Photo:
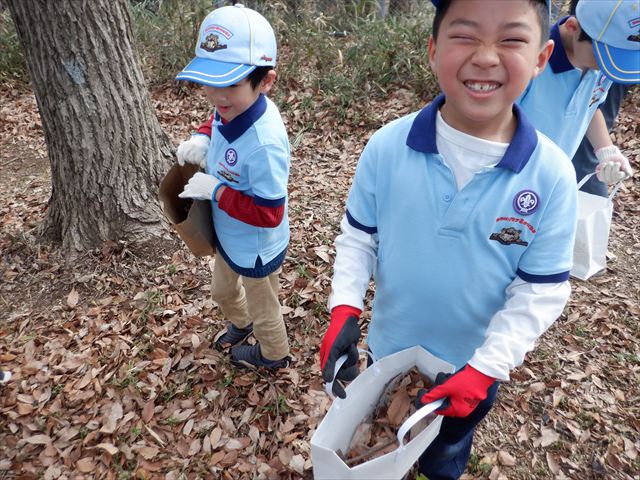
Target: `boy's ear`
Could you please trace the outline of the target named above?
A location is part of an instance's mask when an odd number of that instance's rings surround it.
[[[574,16],[569,16],[565,22],[564,23],[564,28],[568,31],[573,34],[580,33],[581,29],[580,25],[576,17]]]
[[[432,68],[433,69],[435,69],[436,63],[435,59],[436,47],[435,39],[431,35],[428,42],[428,49],[429,61]]]
[[[267,94],[272,88],[274,84],[276,77],[276,71],[272,69],[267,74],[262,80],[259,86],[260,93]]]
[[[537,58],[536,65],[534,69],[532,78],[537,76],[544,70],[553,51],[554,47],[554,40],[547,40],[540,50]]]

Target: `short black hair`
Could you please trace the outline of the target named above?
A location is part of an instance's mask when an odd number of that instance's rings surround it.
[[[257,66],[247,77],[251,84],[252,89],[255,90],[263,79],[266,77],[269,71],[275,68],[272,66]]]
[[[592,38],[585,32],[581,25],[580,26],[580,33],[578,39],[580,41],[587,41],[591,42]],[[571,0],[570,5],[569,14],[573,16],[576,16],[576,10],[579,0]],[[579,25],[579,20],[578,23]]]
[[[534,7],[538,18],[541,29],[541,44],[549,39],[549,31],[550,25],[548,5],[546,0],[528,0],[530,4]],[[436,10],[436,13],[433,20],[432,29],[432,35],[434,39],[436,39],[439,31],[440,25],[449,7],[453,0],[442,0]]]

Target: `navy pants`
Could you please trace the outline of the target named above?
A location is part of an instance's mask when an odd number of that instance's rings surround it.
[[[478,404],[475,410],[465,418],[452,417],[444,417],[439,434],[421,456],[419,460],[419,471],[431,480],[455,480],[461,476],[466,468],[470,454],[475,428],[478,424],[487,414],[493,406],[498,390],[499,382],[495,382],[489,389],[487,398]]]
[[[614,122],[618,114],[621,103],[630,86],[614,83],[610,88],[606,98],[599,108],[603,114],[608,129],[611,130]],[[593,151],[593,147],[585,136],[582,141],[572,160],[576,173],[577,183],[586,175],[594,172],[598,162]],[[599,180],[594,175],[580,190],[596,195],[605,197],[608,196],[608,189],[607,185]]]

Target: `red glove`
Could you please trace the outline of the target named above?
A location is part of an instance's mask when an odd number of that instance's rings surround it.
[[[463,369],[453,374],[438,373],[433,387],[428,390],[421,389],[418,393],[417,406],[420,407],[439,399],[448,398],[443,405],[436,413],[446,416],[455,417],[466,417],[473,411],[482,400],[486,399],[488,390],[496,380],[480,372],[467,364]]]
[[[360,329],[358,325],[358,319],[362,311],[357,308],[346,305],[340,305],[332,308],[330,324],[323,338],[320,350],[320,363],[324,382],[330,382],[334,380],[334,372],[336,361],[344,354],[348,355],[347,361],[342,366],[335,376],[336,380],[352,381],[358,374],[358,352],[357,347],[360,337]],[[333,381],[333,394],[341,398],[346,398],[346,392],[339,382]]]

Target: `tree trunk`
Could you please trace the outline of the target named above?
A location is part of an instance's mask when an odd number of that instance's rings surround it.
[[[62,243],[63,251],[72,254],[100,246],[107,240],[139,241],[163,235],[165,227],[157,199],[157,188],[163,174],[169,167],[172,150],[169,140],[163,132],[153,109],[133,44],[132,23],[125,0],[7,0],[25,56],[42,121],[51,167],[52,193],[45,221],[41,229],[42,236]]]

